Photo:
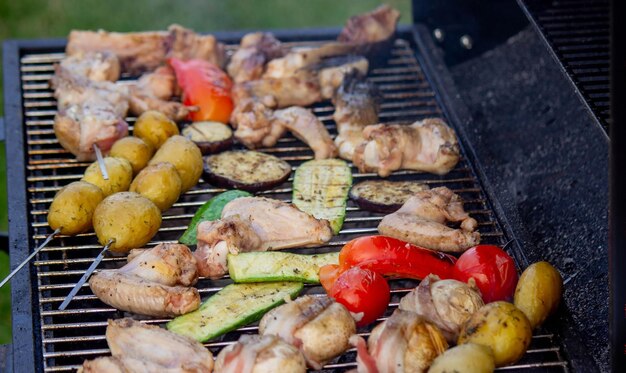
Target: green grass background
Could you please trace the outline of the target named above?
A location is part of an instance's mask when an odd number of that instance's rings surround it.
[[[165,29],[170,23],[177,23],[200,32],[286,28],[341,26],[349,16],[372,9],[383,2],[376,0],[312,0],[306,1],[284,0],[193,0],[189,1],[147,0],[120,1],[72,0],[0,0],[0,40],[12,38],[38,38],[65,37],[71,29],[102,29],[118,31],[136,31],[154,29]],[[10,290],[6,285],[0,292],[0,344],[10,342]],[[7,210],[5,156],[4,143],[0,141],[0,231],[7,231]],[[401,23],[410,23],[410,0],[390,0],[385,2],[401,11]],[[0,250],[0,280],[8,273],[8,257]],[[0,117],[4,111],[0,105]],[[0,87],[2,87],[2,78],[0,74]]]

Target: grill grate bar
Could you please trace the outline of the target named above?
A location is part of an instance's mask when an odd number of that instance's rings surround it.
[[[41,335],[36,337],[42,344],[43,371],[60,372],[76,370],[84,358],[91,358],[108,353],[104,335],[107,317],[121,317],[122,313],[100,302],[85,285],[66,311],[58,311],[55,306],[63,300],[68,290],[84,272],[101,247],[92,232],[72,237],[60,236],[41,252],[33,264],[39,286],[36,292],[41,324]],[[30,204],[29,223],[33,230],[34,243],[45,238],[49,229],[46,219],[47,210],[55,192],[68,183],[80,179],[88,162],[78,162],[66,151],[59,147],[52,128],[57,105],[47,83],[54,69],[52,65],[64,57],[63,53],[25,54],[21,60],[22,86],[28,159],[27,173],[28,199]],[[386,66],[371,70],[370,78],[383,92],[381,121],[407,123],[430,116],[443,117],[435,94],[425,77],[417,61],[412,43],[398,38]],[[409,171],[395,172],[390,178],[394,180],[414,180],[433,186],[445,185],[463,196],[466,209],[478,222],[483,242],[501,245],[507,241],[472,168],[463,157],[458,166],[449,175],[439,176]],[[186,193],[163,217],[163,225],[156,237],[145,247],[150,247],[165,242],[175,242],[198,207],[215,194],[222,192],[222,188],[214,188],[201,181],[198,187]],[[321,251],[338,250],[351,239],[363,234],[374,233],[382,215],[365,213],[349,201],[343,229],[332,241],[319,248],[296,249],[295,252],[310,253]],[[531,349],[522,362],[513,368],[520,370],[533,368],[557,366],[567,370],[567,364],[561,359],[552,334],[541,334],[533,337]],[[294,169],[303,161],[311,159],[313,153],[298,140],[290,136],[280,140],[275,148],[262,149],[290,162]],[[332,117],[334,107],[327,102],[314,106],[313,111],[334,135],[336,129]],[[255,333],[258,327],[253,325],[228,334],[222,340],[205,344],[214,352],[236,340],[241,333]],[[198,287],[205,298],[230,282],[229,277],[216,281],[201,278]],[[278,189],[260,193],[285,201],[291,201],[291,178]],[[341,370],[355,366],[353,349],[339,360],[333,361],[325,369]],[[392,280],[392,302],[389,311],[396,307],[401,296],[408,292],[411,288]],[[120,267],[125,261],[125,257],[106,257],[100,269]],[[376,177],[374,173],[360,173],[351,165],[355,182]],[[307,285],[305,292],[320,292],[321,288]],[[289,43],[294,46],[315,45],[310,42]],[[146,321],[151,324],[163,324],[168,319]],[[368,329],[360,331],[363,336],[370,335]],[[136,118],[127,118],[131,125]]]

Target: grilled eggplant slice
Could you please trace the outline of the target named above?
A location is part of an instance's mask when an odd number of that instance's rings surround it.
[[[219,122],[204,121],[202,122],[195,122],[187,126],[183,129],[182,134],[197,145],[200,149],[203,155],[219,153],[231,147],[233,143],[233,132],[229,126]]]
[[[204,172],[204,176],[207,181],[213,185],[225,188],[231,188],[254,192],[270,189],[285,182],[291,173],[291,166],[286,162],[278,158],[268,154],[254,151],[227,151],[222,153],[205,157]]]
[[[428,185],[415,182],[403,181],[369,180],[357,184],[353,186],[350,192],[350,198],[354,200],[361,209],[374,212],[389,213],[396,211],[412,196],[417,192],[429,189]]]

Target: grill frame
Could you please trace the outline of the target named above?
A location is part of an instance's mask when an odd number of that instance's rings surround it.
[[[7,172],[11,177],[9,192],[11,261],[13,267],[28,255],[30,248],[34,247],[32,228],[25,217],[29,216],[26,181],[26,151],[24,126],[8,125],[12,123],[24,123],[20,67],[20,56],[27,52],[38,51],[57,51],[65,46],[65,39],[56,40],[18,41],[5,42],[4,50],[5,94],[5,102],[7,125],[7,153],[13,161],[8,167]],[[33,265],[29,265],[29,272],[23,271],[15,277],[12,293],[14,326],[13,362],[19,362],[18,370],[30,371],[43,370],[43,366],[36,363],[32,357],[39,358],[43,356],[39,321],[41,315],[34,305],[38,295],[33,290],[37,280]],[[460,125],[467,119],[457,114],[459,107],[451,108],[451,92],[441,88],[446,86],[441,75],[434,73],[437,63],[430,59],[421,43],[417,32],[409,27],[401,27],[398,32],[398,37],[416,40],[415,55],[426,79],[434,93],[438,104],[447,119],[459,133],[460,141],[465,151],[466,160],[485,196],[505,236],[512,238],[517,238],[493,195],[489,184],[482,174],[480,164],[476,159],[471,144],[467,144],[463,132],[464,126]],[[285,30],[273,31],[279,39],[284,41],[321,40],[332,38],[337,34],[338,29],[315,29],[313,30]],[[244,32],[214,33],[221,40],[227,42],[237,42]],[[518,264],[524,267],[528,264],[522,249],[518,244],[513,243],[513,253]],[[37,337],[29,341],[25,336],[36,335]],[[26,367],[25,363],[33,361],[33,366]]]

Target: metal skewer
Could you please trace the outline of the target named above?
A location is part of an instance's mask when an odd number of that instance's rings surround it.
[[[93,272],[97,267],[104,257],[110,246],[116,240],[110,239],[104,247],[100,253],[94,260],[94,261],[87,270],[71,291],[66,297],[62,303],[57,310],[64,310],[68,305]]]
[[[0,283],[0,289],[20,270],[50,242],[54,237],[56,235],[63,229],[59,227],[47,237],[43,243],[38,247],[23,261],[8,275]]]
[[[103,157],[101,151],[97,145],[98,144],[93,144],[93,147],[97,160],[100,169],[104,180],[109,180],[109,178],[105,163],[104,162]]]

